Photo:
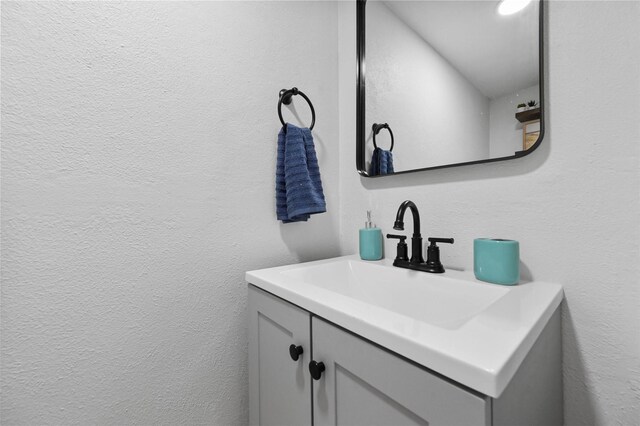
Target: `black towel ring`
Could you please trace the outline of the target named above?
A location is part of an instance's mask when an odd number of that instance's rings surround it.
[[[391,146],[389,150],[390,153],[393,149],[394,145],[394,136],[392,131],[390,127],[387,123],[381,124],[374,123],[372,126],[373,134],[373,143],[375,148],[378,148],[376,141],[376,136],[379,132],[381,129],[385,129],[386,128],[390,134],[391,138]]]
[[[297,95],[301,95],[305,99],[309,106],[311,110],[312,114],[312,122],[309,128],[311,131],[315,124],[315,111],[313,106],[309,98],[301,91],[298,88],[294,87],[291,89],[283,89],[279,92],[278,111],[279,118],[283,126],[285,126],[281,111],[281,106],[283,102],[286,106],[290,104],[292,100],[292,96]]]

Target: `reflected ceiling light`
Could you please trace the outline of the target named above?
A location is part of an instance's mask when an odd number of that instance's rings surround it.
[[[498,7],[498,13],[501,15],[510,15],[518,12],[526,7],[532,0],[501,0]]]

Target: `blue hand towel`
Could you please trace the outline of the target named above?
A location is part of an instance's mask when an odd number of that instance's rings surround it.
[[[391,151],[384,150],[380,148],[375,148],[372,157],[369,174],[372,176],[389,174],[394,173],[393,162],[393,156]]]
[[[288,123],[280,131],[278,137],[277,165],[276,170],[276,207],[277,219],[285,223],[303,221],[307,221],[311,214],[322,213],[326,211],[326,205],[322,187],[321,178],[313,140],[310,129],[297,127]]]

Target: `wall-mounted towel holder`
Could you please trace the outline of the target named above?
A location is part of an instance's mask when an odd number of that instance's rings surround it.
[[[375,123],[372,125],[373,135],[373,143],[375,148],[378,148],[376,141],[376,135],[383,129],[387,129],[390,134],[391,138],[391,146],[389,150],[390,153],[393,149],[394,145],[394,136],[392,131],[390,127],[387,123],[381,124]]]
[[[281,107],[282,104],[288,105],[291,103],[293,95],[299,95],[303,97],[306,101],[311,109],[312,117],[312,122],[308,129],[312,130],[315,124],[315,111],[313,106],[309,98],[301,91],[298,88],[294,87],[290,89],[283,89],[279,91],[278,112],[279,118],[283,126],[286,126],[282,116]]]

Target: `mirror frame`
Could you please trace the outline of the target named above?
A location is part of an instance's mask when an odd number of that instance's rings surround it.
[[[356,95],[356,168],[359,174],[364,177],[373,178],[430,170],[502,161],[524,157],[536,150],[543,140],[545,132],[545,104],[544,93],[545,89],[544,80],[544,4],[547,0],[539,0],[539,32],[538,36],[539,48],[539,62],[540,114],[540,134],[537,141],[527,150],[517,151],[513,156],[508,156],[434,166],[422,168],[398,171],[391,174],[370,176],[366,169],[366,160],[365,156],[366,148],[365,111],[365,64],[366,28],[366,0],[356,0],[356,57],[357,63],[356,70],[357,74]]]

